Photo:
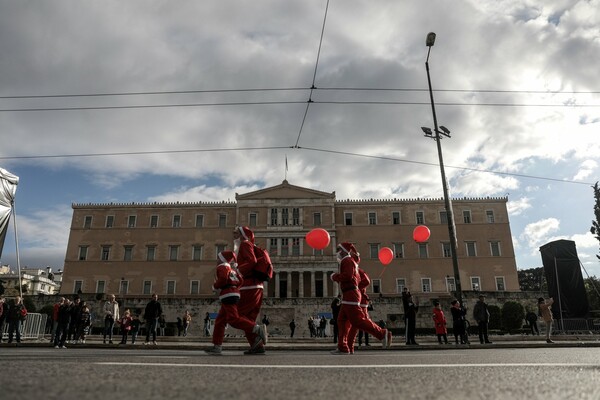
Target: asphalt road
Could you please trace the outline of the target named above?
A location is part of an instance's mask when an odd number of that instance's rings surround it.
[[[0,399],[8,399],[121,399],[193,399],[197,400],[216,399],[240,400],[253,399],[269,400],[324,399],[544,399],[600,399],[600,348],[471,349],[436,351],[361,351],[351,356],[334,356],[325,351],[271,351],[265,356],[245,356],[239,351],[225,351],[223,356],[209,356],[198,350],[128,349],[87,348],[57,349],[42,347],[0,348],[0,358],[4,370],[0,377]]]

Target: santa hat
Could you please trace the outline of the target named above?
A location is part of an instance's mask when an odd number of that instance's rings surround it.
[[[235,264],[236,262],[236,256],[234,252],[229,250],[225,250],[227,251],[221,251],[218,255],[219,260],[223,263],[231,264]]]
[[[237,230],[245,240],[247,240],[253,243],[254,243],[254,235],[253,231],[249,228],[245,226],[240,226],[236,228],[238,229]]]
[[[345,252],[345,253],[350,254],[359,255],[355,247],[352,243],[348,242],[343,242],[338,245],[338,248]]]

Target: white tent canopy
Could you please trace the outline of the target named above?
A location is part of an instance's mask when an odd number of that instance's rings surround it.
[[[14,201],[19,178],[11,173],[4,169],[0,168],[0,257],[1,257],[5,239],[8,228],[11,213],[13,209]]]

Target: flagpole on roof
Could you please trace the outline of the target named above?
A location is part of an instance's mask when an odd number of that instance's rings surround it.
[[[288,165],[287,158],[287,153],[285,156],[285,169],[284,180],[287,180]]]

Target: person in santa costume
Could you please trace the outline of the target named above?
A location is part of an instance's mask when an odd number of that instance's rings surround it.
[[[339,244],[337,254],[339,265],[339,272],[331,275],[332,281],[337,282],[342,292],[342,297],[341,308],[337,320],[339,332],[337,349],[330,353],[340,355],[352,354],[348,341],[351,327],[361,330],[372,335],[382,341],[384,347],[388,347],[391,345],[392,337],[391,331],[381,328],[366,317],[361,306],[361,296],[359,285],[361,280],[358,267],[359,255],[353,244],[346,242]]]
[[[360,304],[361,309],[368,320],[371,320],[368,312],[368,308],[370,300],[369,296],[367,294],[366,289],[371,283],[370,279],[366,272],[359,267],[358,266],[358,271],[360,280],[358,285],[361,297]],[[354,351],[354,347],[355,339],[359,330],[352,324],[348,336],[348,346],[351,353],[355,352]],[[360,262],[360,257],[352,255],[352,257],[357,264]],[[364,342],[368,345],[367,341]],[[360,342],[360,336],[359,338],[359,344]]]
[[[257,262],[257,258],[254,249],[255,236],[252,230],[245,226],[237,226],[233,232],[234,244],[234,251],[237,256],[238,268],[243,278],[243,283],[240,287],[240,300],[238,304],[238,310],[239,314],[255,322],[260,313],[263,296],[263,282],[255,277],[253,272]],[[248,355],[259,354],[264,354],[266,342],[262,340],[255,332],[246,335],[247,340],[251,348],[243,353]],[[266,333],[267,329],[263,324],[262,328]]]
[[[219,293],[219,299],[221,303],[221,307],[216,320],[212,339],[213,347],[205,351],[210,354],[219,355],[222,353],[222,347],[225,331],[226,323],[234,328],[243,330],[246,335],[255,334],[260,340],[255,342],[254,349],[262,343],[266,342],[267,338],[266,332],[261,325],[256,324],[254,320],[249,319],[239,315],[238,304],[240,297],[240,291],[239,287],[243,284],[243,279],[240,273],[237,269],[236,256],[233,251],[223,251],[218,254],[218,264],[216,269],[215,278],[213,285],[213,289]]]

